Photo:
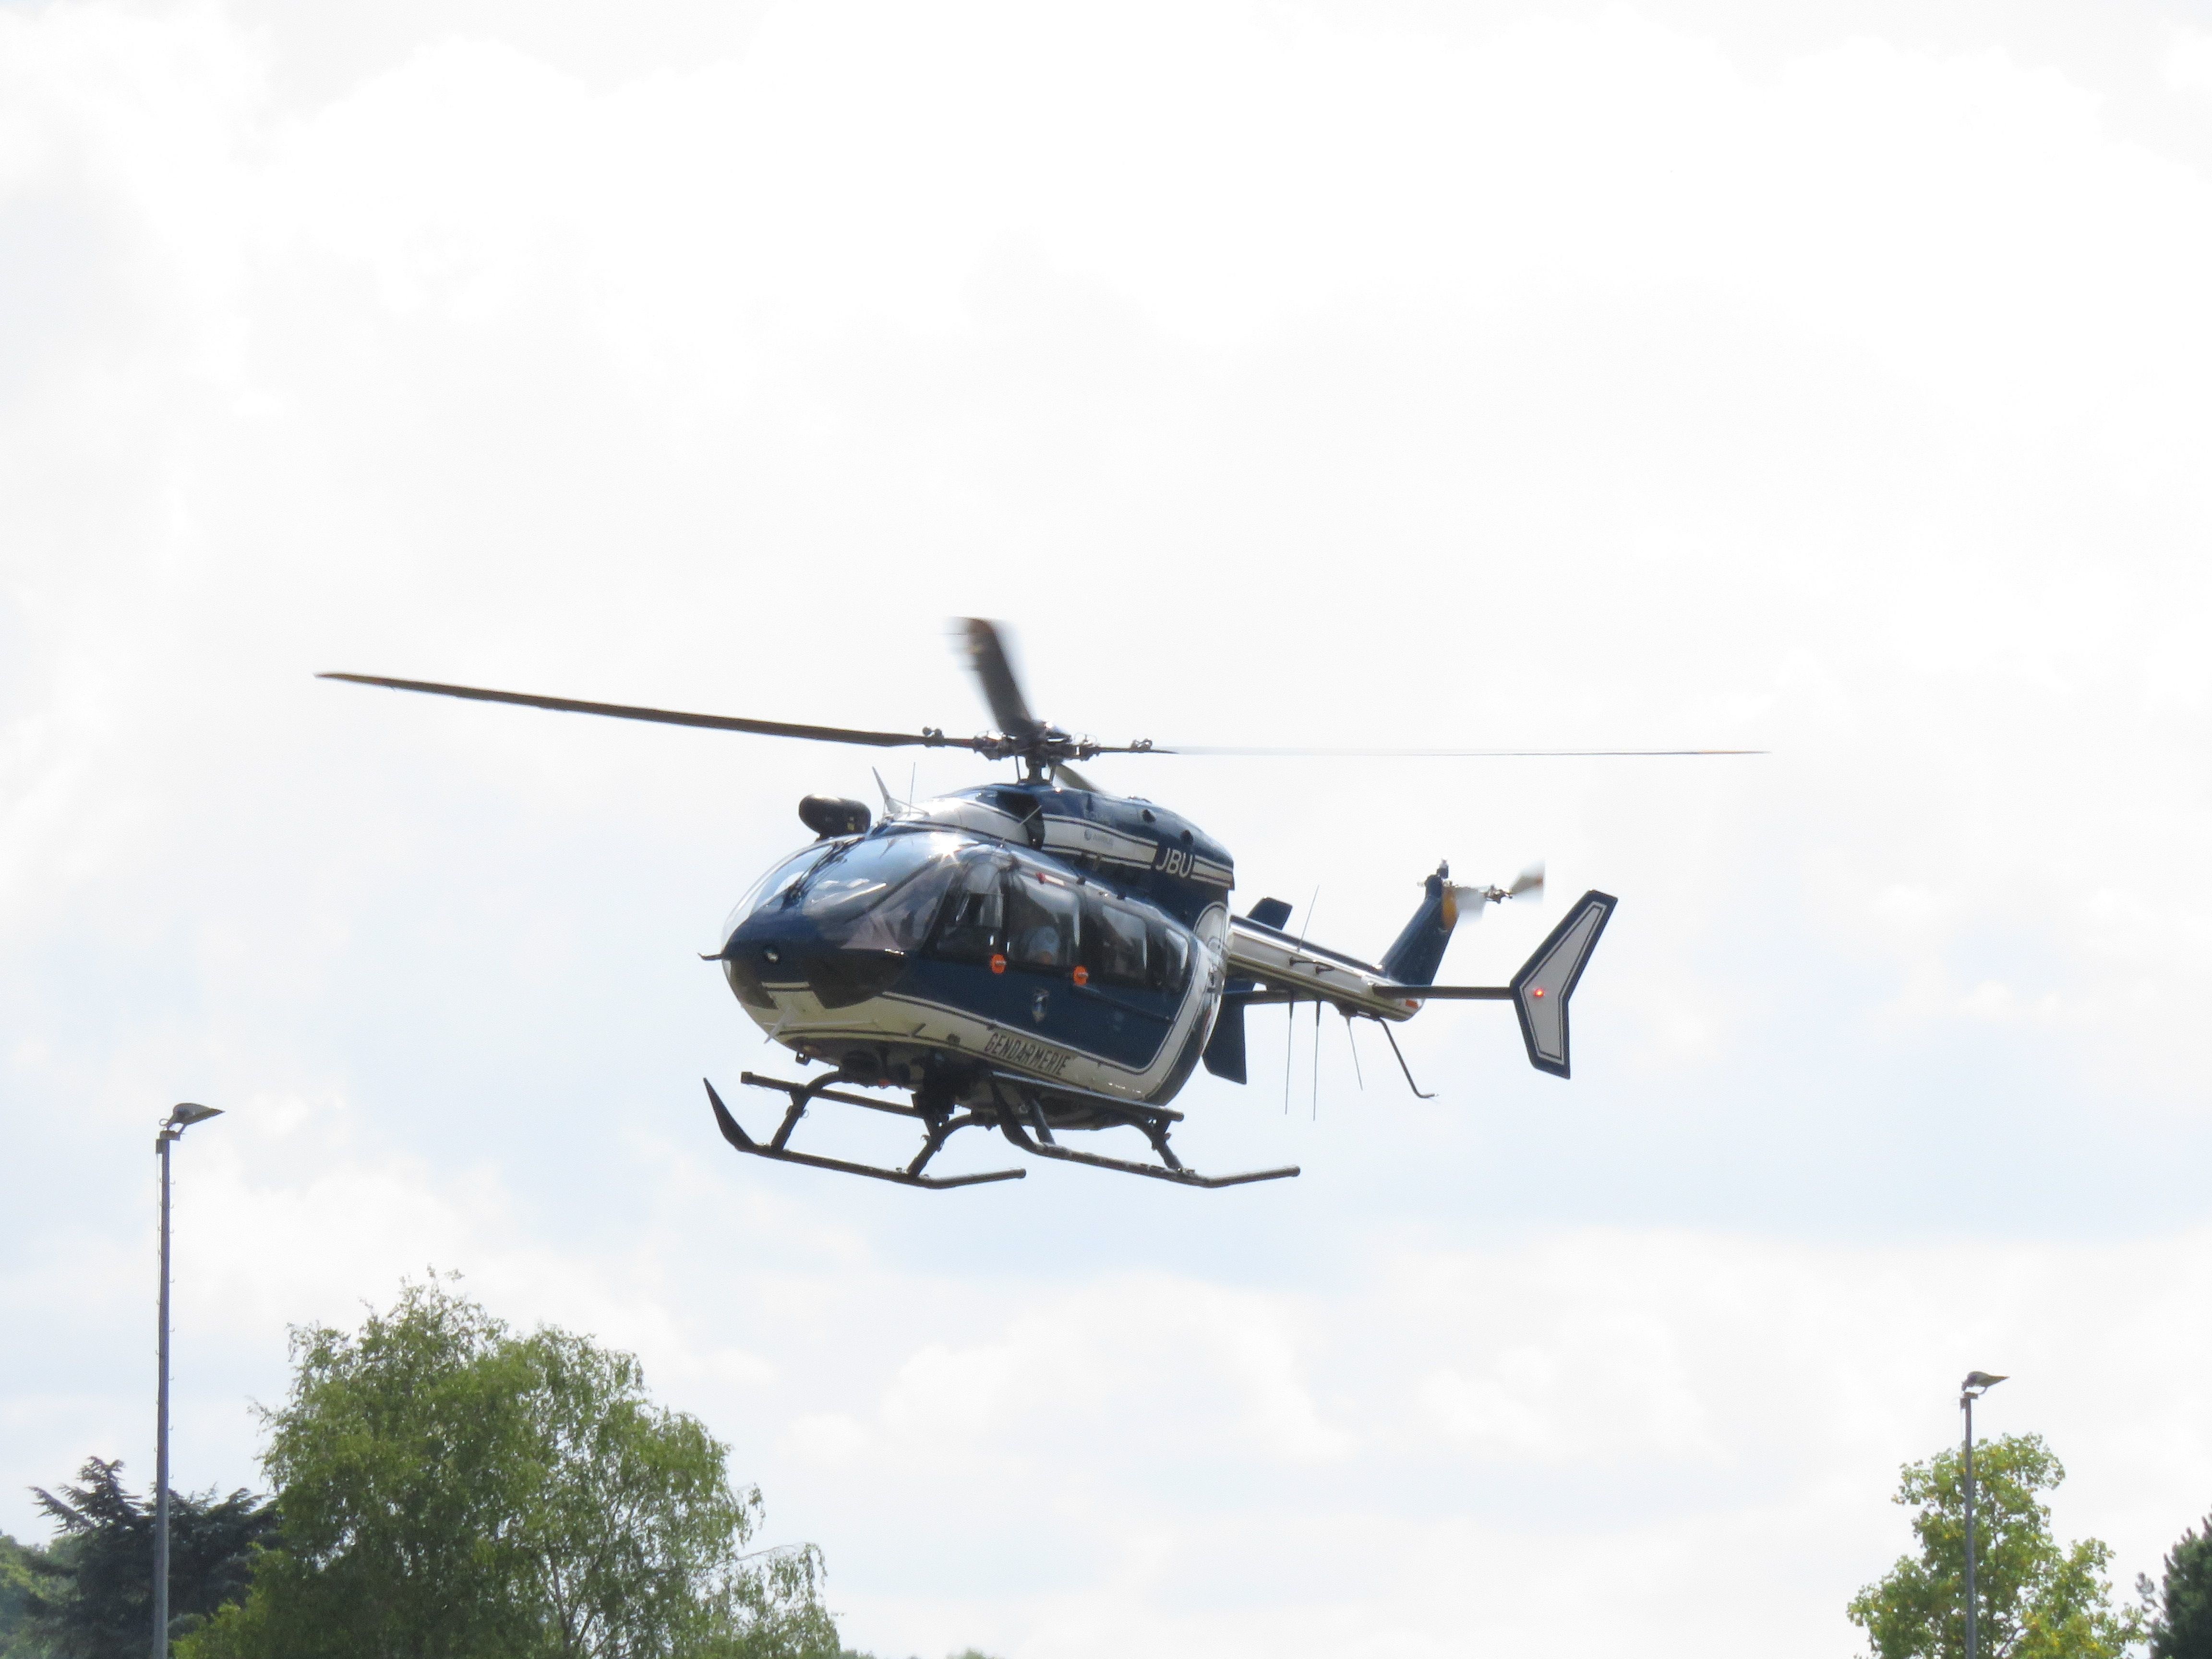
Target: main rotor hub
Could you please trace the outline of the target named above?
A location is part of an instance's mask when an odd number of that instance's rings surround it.
[[[977,752],[992,760],[1019,760],[1032,780],[1042,779],[1052,767],[1090,759],[1106,750],[1106,747],[1091,737],[1073,734],[1056,726],[1042,726],[1024,735],[994,732],[978,735],[973,744]],[[1152,747],[1148,739],[1131,746],[1141,750]]]

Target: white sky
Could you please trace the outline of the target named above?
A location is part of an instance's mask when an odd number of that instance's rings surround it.
[[[349,1320],[426,1266],[455,1269],[497,1310],[629,1345],[767,1490],[773,1536],[821,1543],[848,1640],[888,1654],[1297,1656],[1849,1654],[1843,1602],[1907,1545],[1894,1471],[1948,1439],[1965,1370],[2012,1371],[1982,1420],[2046,1434],[2071,1468],[2058,1524],[2112,1540],[2124,1584],[2212,1504],[2212,1025],[2207,529],[2212,529],[2212,13],[2154,5],[566,4],[5,5],[0,21],[0,1527],[38,1533],[28,1495],[97,1450],[150,1474],[152,1125],[179,1097],[227,1108],[180,1152],[178,1474],[189,1486],[254,1480],[252,1401],[282,1391],[287,1322]],[[1242,901],[1276,893],[1346,949],[1386,942],[1437,856],[1485,880],[1547,856],[1556,896],[1602,885],[1624,902],[1576,1003],[1576,1079],[1532,1073],[1501,1009],[1432,1011],[1405,1038],[1431,1103],[1299,1028],[1285,1111],[1280,1025],[1256,1018],[1254,1086],[1192,1085],[1188,1155],[1206,1168],[1303,1162],[1299,1182],[1207,1194],[1048,1168],[1017,1186],[927,1195],[737,1161],[715,1139],[696,1082],[772,1060],[696,950],[797,826],[799,794],[872,792],[863,753],[428,702],[314,683],[335,667],[861,726],[981,726],[941,619],[1006,617],[1048,713],[1117,740],[1770,745],[1771,759],[1720,763],[1097,763],[1102,781],[1176,803],[1237,851]],[[1455,976],[1507,972],[1558,905],[1455,944]],[[825,1121],[819,1143],[890,1151],[896,1136]],[[924,789],[988,775],[931,758]]]

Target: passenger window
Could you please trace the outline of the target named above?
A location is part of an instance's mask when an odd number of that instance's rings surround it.
[[[1191,940],[1181,929],[1154,921],[1150,929],[1152,948],[1149,987],[1179,997],[1188,986],[1192,969]]]
[[[1012,964],[1036,970],[1068,969],[1076,962],[1079,908],[1075,894],[1070,889],[1032,872],[1018,869],[1006,873],[1002,890],[1006,918],[1006,954]]]
[[[1095,983],[1139,989],[1146,988],[1148,956],[1146,917],[1138,910],[1100,896],[1086,894],[1085,915],[1085,963]]]

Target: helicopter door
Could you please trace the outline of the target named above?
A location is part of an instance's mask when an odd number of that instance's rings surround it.
[[[1091,981],[1106,988],[1148,989],[1148,933],[1146,916],[1135,908],[1087,894],[1085,963]]]
[[[1188,937],[1162,916],[1091,888],[1083,892],[1079,1003],[1091,1035],[1091,1047],[1124,1066],[1139,1071],[1152,1064],[1179,1013],[1190,982],[1193,953]]]
[[[1088,889],[1083,896],[1080,956],[1087,982],[1110,990],[1150,993],[1166,1000],[1160,1003],[1146,998],[1139,1005],[1164,1018],[1172,1018],[1192,978],[1193,947],[1189,936],[1162,917]]]
[[[1077,962],[1080,932],[1080,910],[1074,890],[1060,878],[995,859],[967,859],[942,907],[926,953],[939,959],[969,963],[998,963],[1001,968],[1048,974],[1066,974]]]
[[[992,860],[964,858],[955,886],[947,896],[926,954],[945,961],[983,965],[1004,951],[1006,908],[999,872]]]

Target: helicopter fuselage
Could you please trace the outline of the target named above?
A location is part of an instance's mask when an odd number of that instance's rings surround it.
[[[951,1105],[987,1097],[993,1071],[1032,1079],[1050,1121],[1080,1127],[1097,1116],[1085,1095],[1160,1105],[1173,1097],[1195,1069],[1218,1017],[1224,985],[1233,863],[1226,848],[1175,813],[1143,800],[1034,782],[968,789],[893,811],[863,834],[825,836],[771,869],[732,915],[718,957],[738,1002],[770,1037],[808,1060],[829,1061],[847,1079],[926,1091]]]

